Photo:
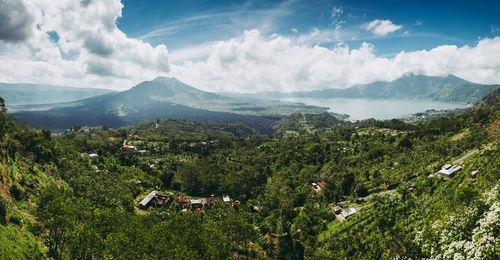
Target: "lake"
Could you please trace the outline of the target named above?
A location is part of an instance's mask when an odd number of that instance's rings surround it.
[[[380,119],[387,119],[398,118],[408,114],[423,112],[430,109],[441,110],[448,109],[463,108],[467,106],[466,104],[458,103],[451,103],[435,101],[414,100],[402,99],[374,99],[352,98],[327,98],[323,99],[307,98],[282,98],[281,101],[298,102],[316,106],[329,107],[329,111],[341,114],[346,114],[350,115],[349,120],[353,121],[371,118]]]

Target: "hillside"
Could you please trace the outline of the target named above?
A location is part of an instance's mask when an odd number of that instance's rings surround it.
[[[290,136],[297,136],[301,135],[314,133],[318,131],[323,131],[327,129],[330,129],[341,123],[346,123],[342,120],[344,120],[348,117],[347,115],[343,116],[335,114],[325,112],[320,114],[303,114],[297,113],[286,117],[277,122],[272,128],[276,131],[276,135],[281,137]]]
[[[437,101],[475,104],[494,90],[499,88],[500,85],[485,85],[473,83],[451,75],[447,77],[437,77],[409,74],[391,82],[377,82],[361,85],[355,85],[346,89],[330,89],[306,92],[285,93],[273,92],[258,95],[273,98],[298,97],[304,98],[380,98],[430,100]]]
[[[8,107],[14,106],[61,103],[70,102],[100,95],[111,93],[111,90],[90,88],[79,88],[59,86],[32,84],[18,84],[0,83],[0,94],[4,99]]]
[[[479,104],[463,112],[416,124],[407,124],[398,120],[368,120],[357,123],[340,123],[330,114],[310,115],[294,114],[285,121],[287,126],[298,126],[293,138],[258,135],[242,124],[196,122],[183,119],[158,120],[118,129],[75,127],[59,134],[15,126],[0,103],[0,258],[109,259],[133,258],[138,259],[230,259],[235,257],[265,259],[465,259],[491,259],[500,257],[500,125],[500,105],[497,90]],[[453,175],[442,177],[436,172],[449,163],[463,166]],[[158,197],[144,208],[139,203],[154,190],[168,200]]]
[[[114,128],[162,118],[185,118],[195,120],[213,122],[242,122],[262,132],[270,131],[271,125],[281,117],[297,112],[308,113],[317,113],[325,111],[327,108],[308,106],[298,103],[250,100],[246,99],[231,98],[199,90],[185,84],[174,78],[166,78],[160,77],[152,81],[143,82],[124,92],[107,94],[57,106],[52,105],[45,107],[25,107],[15,110],[12,114],[21,121],[27,121],[32,127],[56,130],[62,130],[75,124],[93,126],[106,125]]]

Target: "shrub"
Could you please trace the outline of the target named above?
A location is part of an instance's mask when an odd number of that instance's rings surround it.
[[[25,190],[19,185],[20,184],[14,183],[9,189],[11,196],[15,199],[19,201],[23,200],[26,198],[26,194]]]
[[[0,223],[5,223],[5,218],[7,214],[9,206],[9,203],[7,199],[0,195]]]

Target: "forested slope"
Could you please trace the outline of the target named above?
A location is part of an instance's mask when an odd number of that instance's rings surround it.
[[[314,124],[315,117],[296,115],[304,120],[293,135],[260,136],[243,125],[202,123],[186,120],[161,120],[116,130],[105,127],[92,128],[77,126],[57,135],[48,132],[15,126],[13,119],[7,118],[4,109],[0,115],[1,152],[0,227],[0,257],[75,259],[85,258],[182,259],[219,259],[241,257],[280,259],[307,259],[330,258],[379,259],[383,258],[490,259],[499,252],[500,216],[499,177],[500,107],[496,90],[479,105],[464,112],[413,125],[396,120],[349,123],[331,120],[331,124]],[[231,205],[220,203],[205,207],[199,212],[184,209],[176,202],[167,207],[153,207],[150,212],[138,208],[138,203],[152,190],[176,197],[195,198],[226,195],[232,199]],[[454,176],[446,180],[433,174],[445,164],[450,163],[475,150],[474,154],[459,162],[464,167]],[[343,208],[354,208],[357,213],[340,222],[331,210],[337,205]],[[319,192],[312,189],[312,182],[326,184]],[[314,131],[302,131],[304,126],[314,127]],[[380,196],[368,195],[389,191]]]

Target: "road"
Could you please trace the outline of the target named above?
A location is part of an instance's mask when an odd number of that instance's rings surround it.
[[[476,149],[474,150],[460,158],[452,162],[452,164],[456,164],[461,162],[468,157],[479,151],[480,150]]]
[[[367,196],[358,198],[351,200],[349,200],[338,202],[338,204],[351,203],[357,200],[368,200],[376,196],[382,196],[387,194],[392,193],[396,191],[396,189],[391,189],[393,190],[388,190],[376,193],[371,194]]]

